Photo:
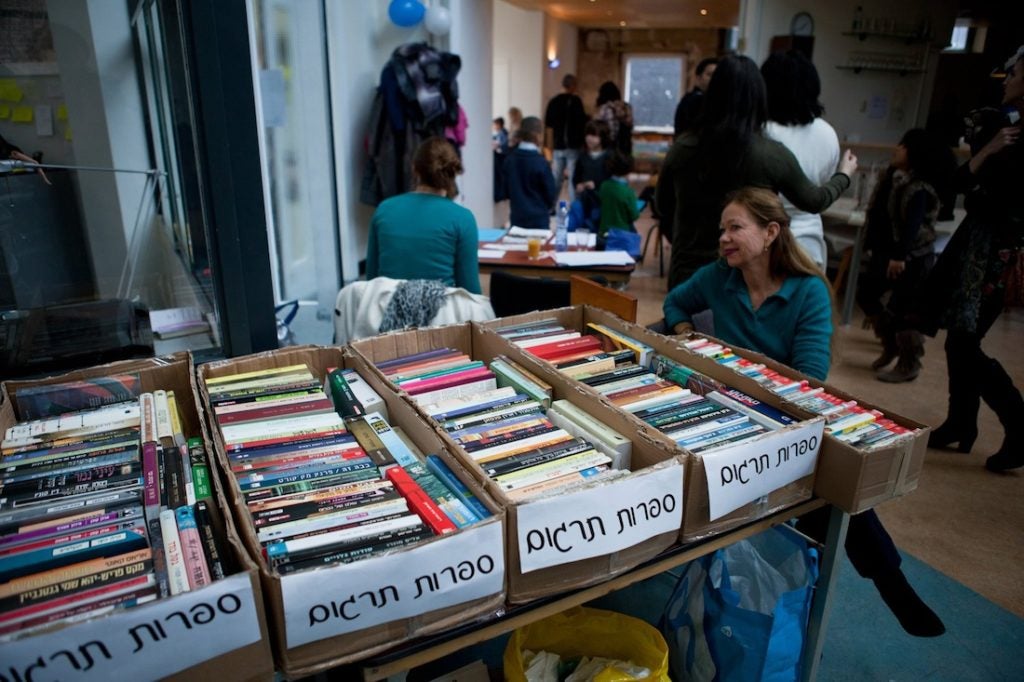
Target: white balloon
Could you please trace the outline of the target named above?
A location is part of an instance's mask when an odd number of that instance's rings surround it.
[[[448,9],[440,6],[433,6],[427,9],[423,20],[425,28],[433,35],[440,36],[447,34],[451,26],[451,16]]]

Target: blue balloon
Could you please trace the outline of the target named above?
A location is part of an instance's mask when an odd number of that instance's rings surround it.
[[[423,18],[425,13],[425,8],[423,4],[417,0],[392,0],[388,8],[388,13],[389,17],[394,24],[401,27],[409,27],[414,26],[420,22]]]

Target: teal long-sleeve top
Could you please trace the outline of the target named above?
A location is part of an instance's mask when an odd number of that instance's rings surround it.
[[[698,269],[692,277],[670,291],[663,304],[666,324],[671,331],[677,323],[690,322],[692,314],[711,308],[714,319],[714,335],[730,344],[759,352],[814,378],[824,380],[828,373],[831,359],[830,342],[833,331],[830,294],[824,282],[816,276],[788,276],[778,291],[768,297],[756,311],[752,308],[749,293],[741,272],[718,261]]]
[[[472,293],[481,294],[477,251],[478,233],[475,218],[470,211],[445,197],[422,193],[410,192],[384,200],[377,208],[372,219],[369,232],[366,261],[366,276],[368,280],[380,276],[398,279],[418,279],[439,280],[450,286],[461,287]]]

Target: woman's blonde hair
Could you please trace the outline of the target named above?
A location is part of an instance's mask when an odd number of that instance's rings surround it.
[[[418,182],[436,190],[443,190],[448,198],[454,198],[458,193],[455,177],[463,172],[463,167],[460,159],[452,143],[442,137],[435,136],[427,139],[417,148],[413,158],[413,169]]]

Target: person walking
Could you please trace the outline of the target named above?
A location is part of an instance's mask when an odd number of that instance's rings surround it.
[[[576,94],[577,80],[574,75],[568,74],[562,80],[563,92],[552,98],[548,103],[544,117],[545,131],[545,146],[552,150],[552,167],[556,188],[556,196],[560,195],[565,177],[570,180],[568,190],[570,204],[576,197],[575,188],[572,181],[580,150],[584,143],[584,130],[587,120],[582,101]]]

